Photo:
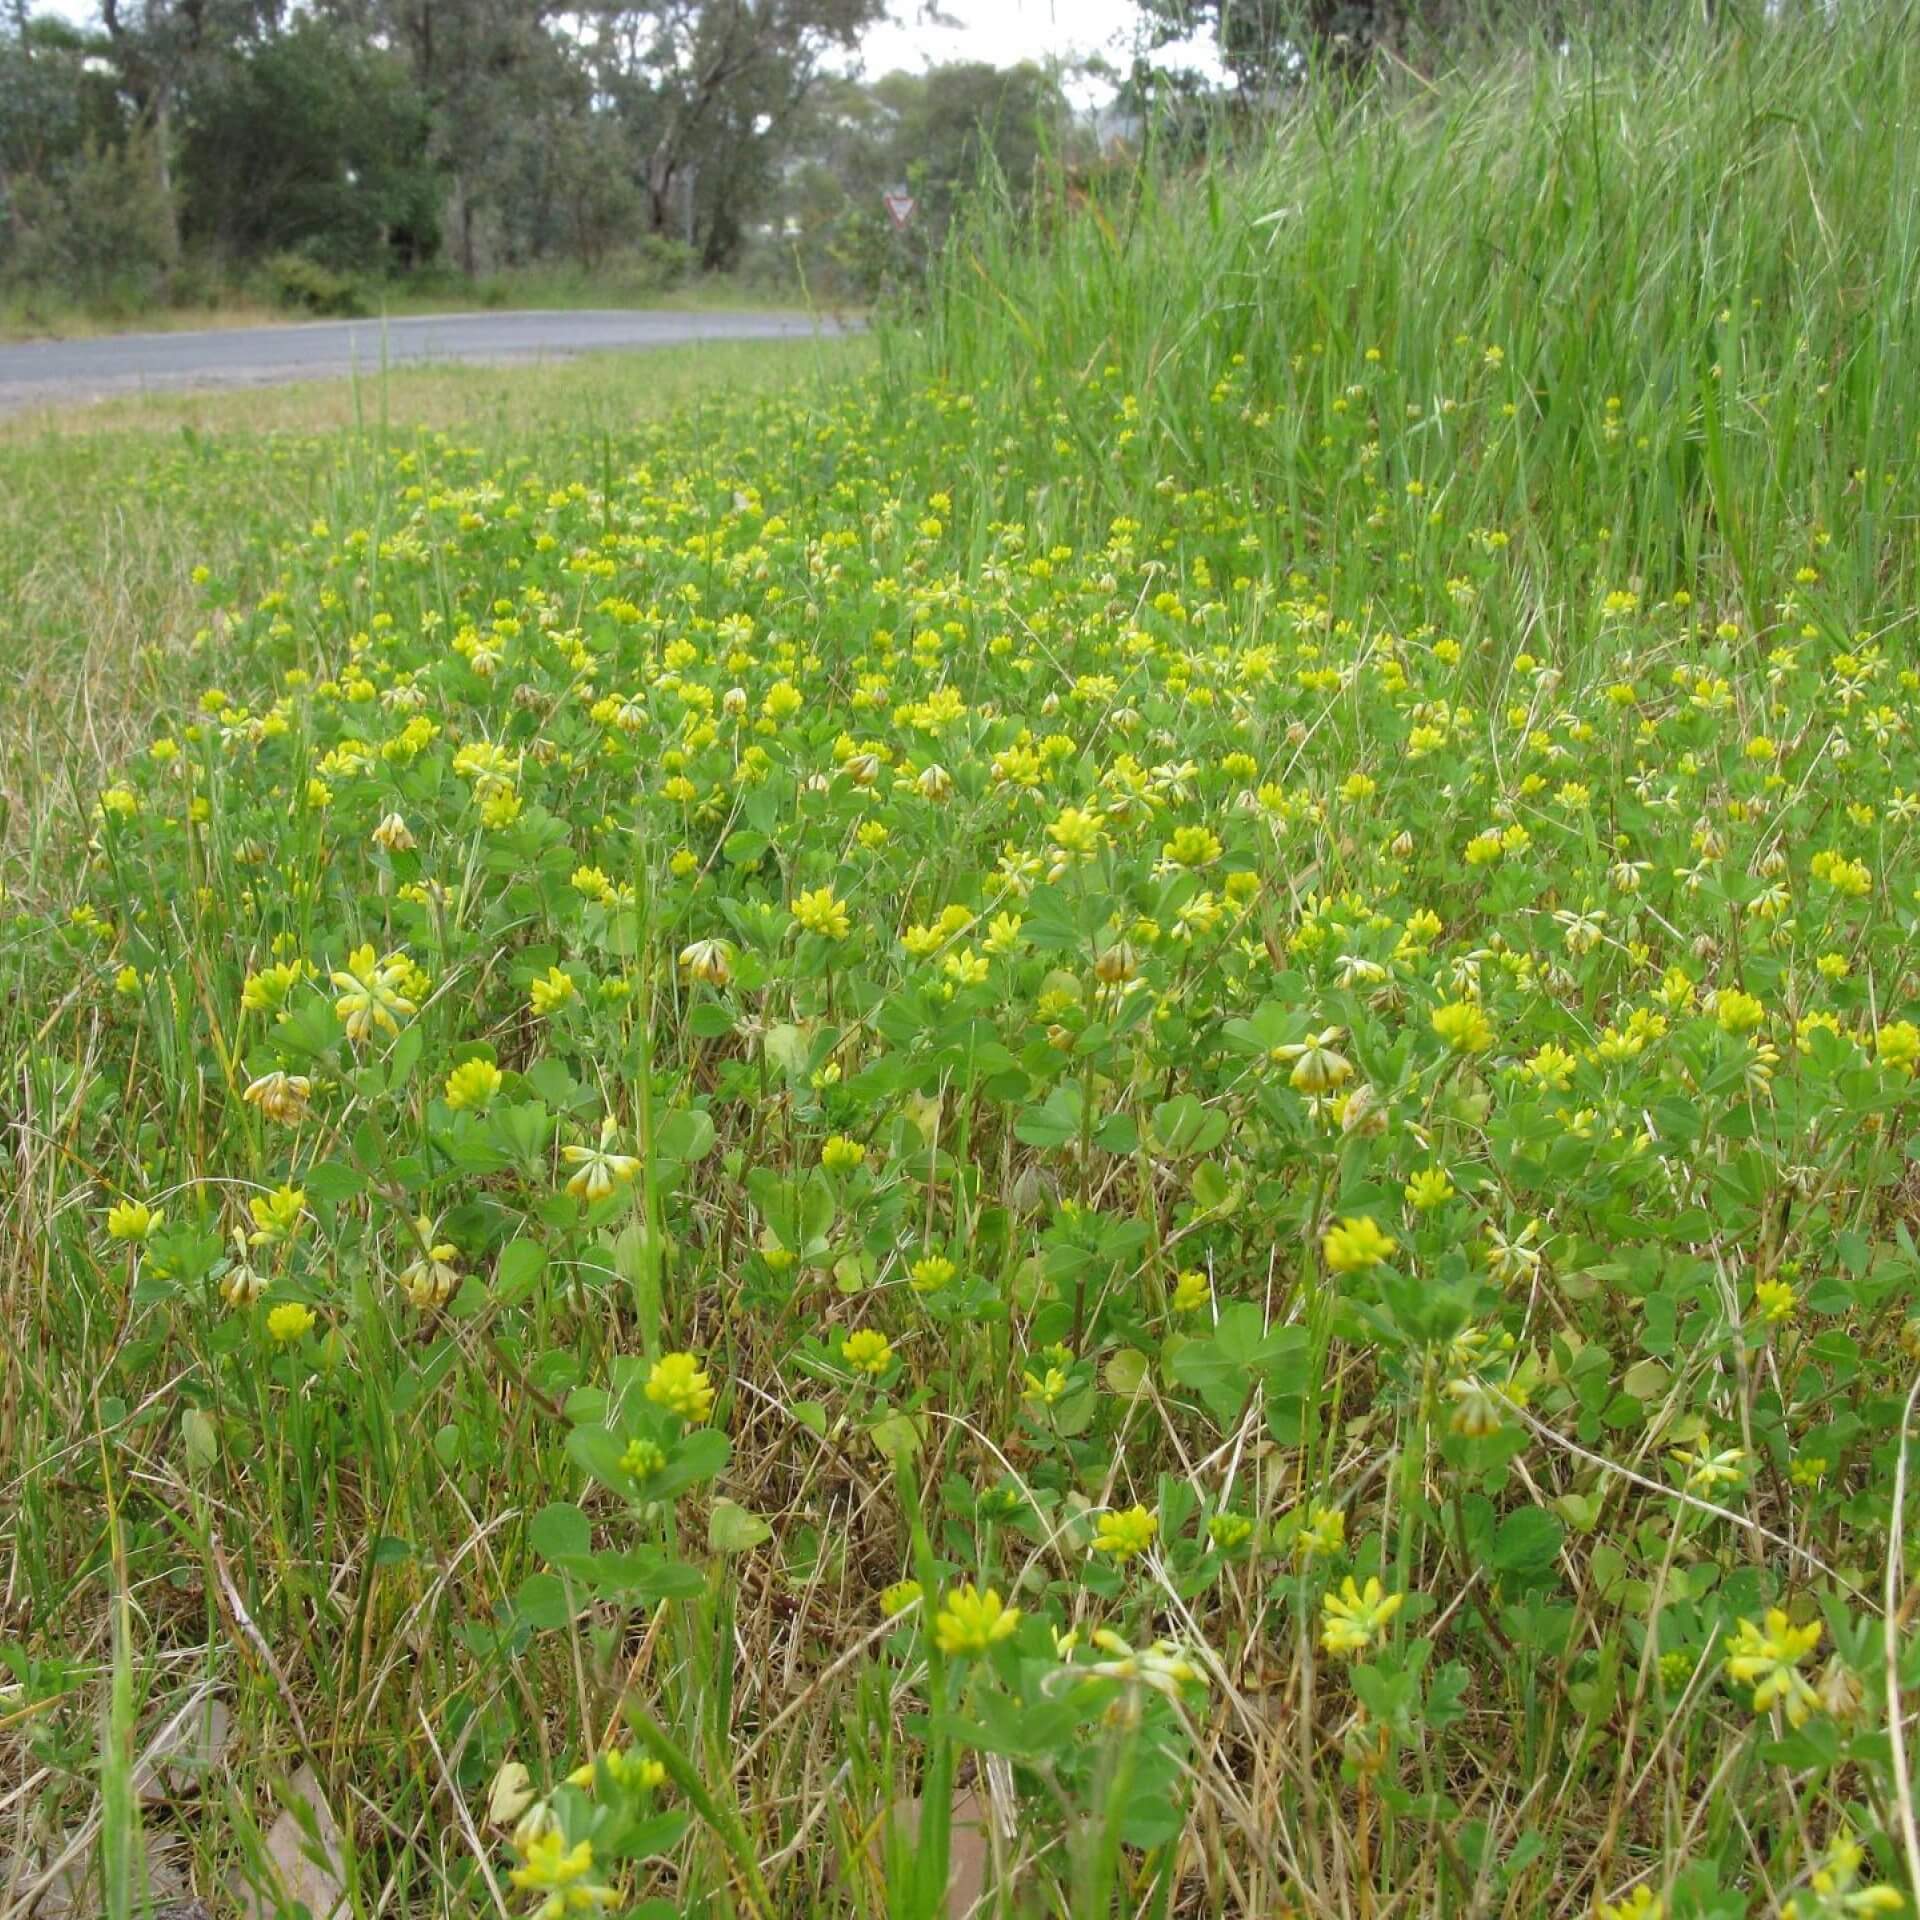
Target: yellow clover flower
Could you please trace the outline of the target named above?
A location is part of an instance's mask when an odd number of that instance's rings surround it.
[[[331,972],[332,985],[342,990],[335,1003],[335,1012],[345,1025],[349,1040],[358,1043],[365,1040],[376,1027],[389,1034],[397,1034],[399,1020],[416,1012],[415,1003],[401,990],[408,982],[412,967],[403,955],[393,954],[377,959],[372,944],[364,944],[350,952],[345,968]]]
[[[710,1416],[714,1402],[714,1390],[709,1377],[692,1353],[672,1352],[653,1362],[645,1388],[647,1399],[691,1424],[703,1424]]]
[[[1322,1246],[1323,1257],[1330,1271],[1342,1274],[1360,1271],[1391,1258],[1398,1246],[1394,1239],[1379,1228],[1370,1216],[1347,1217],[1324,1236]]]
[[[847,1366],[854,1371],[876,1377],[886,1372],[893,1360],[893,1350],[887,1337],[873,1329],[860,1329],[848,1335],[843,1345],[842,1356]]]
[[[446,1104],[452,1111],[483,1110],[499,1092],[503,1078],[501,1071],[492,1061],[476,1058],[464,1062],[448,1075],[444,1088]]]
[[[935,1621],[935,1641],[941,1652],[951,1657],[984,1654],[996,1643],[1009,1637],[1016,1630],[1021,1610],[1005,1606],[995,1589],[978,1590],[971,1582],[960,1586],[946,1596]]]
[[[1776,1703],[1781,1706],[1790,1725],[1798,1727],[1808,1719],[1819,1703],[1816,1694],[1799,1670],[1799,1665],[1817,1646],[1823,1634],[1819,1621],[1796,1628],[1782,1608],[1768,1609],[1762,1625],[1743,1619],[1729,1641],[1725,1669],[1728,1678],[1739,1686],[1752,1688],[1751,1705],[1755,1715],[1767,1713]]]
[[[1433,1010],[1429,1020],[1434,1031],[1454,1052],[1471,1053],[1484,1051],[1493,1045],[1495,1037],[1494,1029],[1483,1009],[1473,1001],[1460,1001],[1441,1005]]]
[[[272,1339],[279,1343],[289,1345],[299,1340],[312,1330],[316,1322],[316,1317],[310,1308],[301,1303],[286,1302],[272,1308],[267,1317],[267,1332]]]
[[[1143,1551],[1150,1545],[1158,1530],[1157,1517],[1142,1505],[1137,1504],[1125,1511],[1110,1512],[1101,1518],[1094,1542],[1095,1548],[1123,1562]]]
[[[576,999],[578,990],[573,978],[558,966],[552,966],[544,976],[537,977],[530,983],[529,1002],[532,1013],[540,1017],[550,1017]]]
[[[569,1848],[558,1825],[548,1825],[528,1836],[520,1847],[524,1864],[510,1871],[509,1880],[516,1889],[547,1895],[538,1910],[537,1920],[564,1920],[564,1916],[585,1913],[614,1903],[618,1897],[613,1889],[593,1880],[594,1860],[591,1842],[583,1839]]]
[[[829,886],[809,891],[803,891],[791,902],[790,910],[802,930],[836,940],[845,939],[852,928],[846,903],[838,900]]]
[[[117,1203],[108,1210],[105,1228],[112,1239],[143,1244],[159,1226],[164,1218],[163,1210],[149,1208],[144,1203],[130,1202]]]
[[[1379,1638],[1404,1601],[1404,1595],[1385,1592],[1378,1577],[1369,1577],[1362,1589],[1349,1574],[1337,1592],[1327,1592],[1322,1601],[1323,1621],[1321,1644],[1324,1650],[1339,1657],[1352,1657],[1367,1650]]]

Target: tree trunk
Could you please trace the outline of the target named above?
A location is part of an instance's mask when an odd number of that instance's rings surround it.
[[[182,248],[178,206],[171,174],[171,88],[163,83],[156,96],[152,124],[155,176],[163,211],[163,244],[166,267],[170,273],[179,266]]]
[[[670,229],[672,213],[671,194],[677,170],[675,161],[669,149],[662,143],[648,158],[646,183],[649,233],[666,234]]]
[[[471,280],[477,272],[472,198],[467,189],[465,179],[461,177],[456,180],[460,203],[460,254],[463,273]]]

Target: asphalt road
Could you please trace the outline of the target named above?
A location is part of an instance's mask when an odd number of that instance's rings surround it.
[[[439,362],[526,363],[597,351],[641,349],[709,341],[801,338],[816,332],[816,321],[801,313],[695,313],[595,310],[462,314],[143,334],[0,345],[0,410],[157,389],[239,386],[377,373],[384,364]],[[818,331],[837,331],[832,322],[821,322]]]

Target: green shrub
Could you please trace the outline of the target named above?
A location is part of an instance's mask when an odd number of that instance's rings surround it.
[[[360,284],[352,278],[328,268],[306,256],[291,252],[274,255],[262,263],[261,274],[274,303],[283,307],[322,316],[357,317],[369,311]]]
[[[683,242],[660,234],[647,234],[608,260],[608,277],[627,292],[650,292],[667,291],[682,284],[693,271],[696,264],[696,251]]]

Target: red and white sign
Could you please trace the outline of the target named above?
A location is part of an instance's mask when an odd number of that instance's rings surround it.
[[[883,193],[883,202],[895,228],[904,231],[916,207],[915,198],[903,188],[887,190]]]

